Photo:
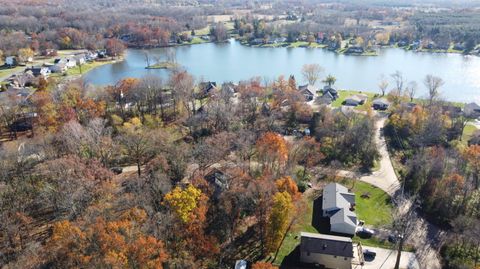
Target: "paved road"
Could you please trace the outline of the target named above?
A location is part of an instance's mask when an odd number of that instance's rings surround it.
[[[386,120],[386,116],[378,116],[379,118],[376,123],[376,135],[375,139],[380,155],[380,170],[367,174],[361,174],[356,172],[344,171],[339,171],[340,176],[352,177],[368,183],[377,187],[383,190],[393,197],[400,190],[401,186],[393,168],[382,131]],[[438,252],[441,241],[444,240],[444,232],[428,222],[420,216],[416,215],[415,226],[415,232],[406,238],[416,249],[416,256],[420,264],[419,268],[440,269],[441,265]],[[406,258],[402,256],[401,260]]]

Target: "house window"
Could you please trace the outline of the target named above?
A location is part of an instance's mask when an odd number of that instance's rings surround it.
[[[347,259],[347,257],[344,257],[345,262]]]
[[[338,256],[334,256],[335,260],[337,257]]]

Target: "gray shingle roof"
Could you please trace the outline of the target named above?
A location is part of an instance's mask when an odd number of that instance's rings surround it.
[[[301,232],[301,253],[314,253],[325,254],[335,256],[348,257],[353,258],[353,246],[351,238],[345,237],[311,233]]]

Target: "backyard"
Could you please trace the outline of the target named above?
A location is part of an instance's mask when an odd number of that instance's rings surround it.
[[[392,206],[388,195],[378,188],[366,183],[358,181],[354,185],[353,190],[356,195],[356,209],[357,219],[365,221],[366,226],[377,228],[388,227],[392,222]],[[318,231],[312,224],[314,198],[313,195],[305,196],[306,210],[302,212],[297,223],[288,233],[283,243],[280,248],[277,258],[273,263],[276,265],[282,264],[284,258],[294,251],[300,242],[300,232],[307,232],[318,233]],[[389,248],[393,246],[388,241],[372,238],[365,239],[355,236],[353,239],[354,242],[360,242],[364,245]],[[350,180],[346,180],[340,183],[350,188],[354,183]],[[361,194],[368,194],[369,198],[361,198]]]

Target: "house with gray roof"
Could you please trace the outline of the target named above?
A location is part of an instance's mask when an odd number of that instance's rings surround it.
[[[302,263],[313,264],[317,264],[323,266],[323,268],[327,268],[350,269],[354,255],[354,249],[352,239],[348,237],[302,232],[301,234],[300,251],[300,260]]]
[[[355,205],[355,194],[349,192],[346,187],[337,183],[330,183],[323,189],[322,206],[322,216],[330,218],[330,231],[332,232],[350,235],[354,235],[356,230],[357,222],[357,218],[353,209]]]

